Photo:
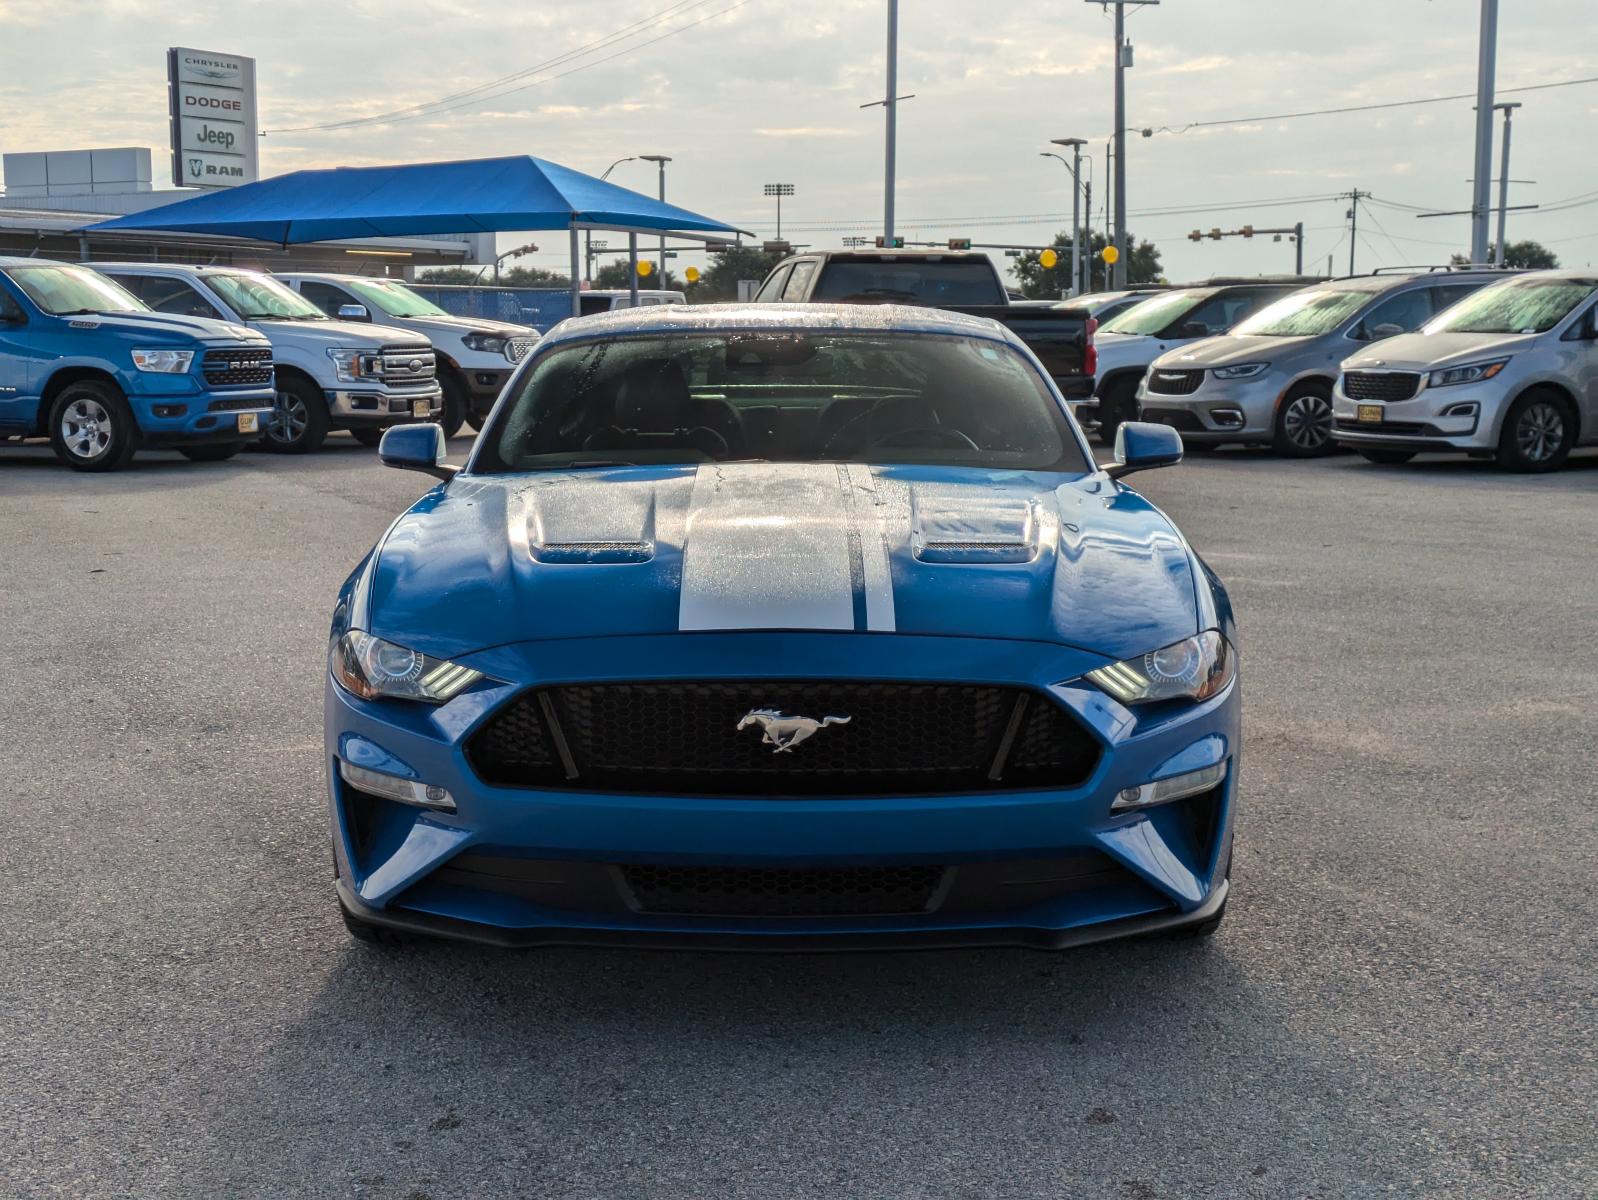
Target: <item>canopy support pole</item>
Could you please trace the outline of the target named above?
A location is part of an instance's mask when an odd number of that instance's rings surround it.
[[[569,231],[570,263],[570,288],[571,316],[576,317],[581,315],[580,292],[581,272],[580,244],[576,223],[572,222]]]
[[[637,309],[639,304],[638,263],[638,238],[636,233],[629,233],[629,285],[630,307]]]

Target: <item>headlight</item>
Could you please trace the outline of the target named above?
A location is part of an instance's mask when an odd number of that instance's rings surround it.
[[[195,352],[190,350],[145,349],[134,349],[131,353],[134,364],[139,371],[146,372],[172,374],[184,374],[189,371]]]
[[[329,667],[334,679],[349,692],[363,699],[405,699],[438,704],[446,702],[483,677],[482,673],[449,661],[435,658],[357,630],[350,630],[331,644]]]
[[[1210,630],[1179,642],[1134,658],[1090,671],[1084,676],[1124,704],[1140,704],[1175,699],[1204,700],[1218,694],[1235,676],[1235,654],[1223,636],[1216,630]]]
[[[462,340],[465,346],[473,351],[504,356],[510,339],[504,336],[486,333],[475,332],[465,335]]]
[[[1216,368],[1212,369],[1212,373],[1216,379],[1227,380],[1250,378],[1259,374],[1266,370],[1270,364],[1264,362],[1255,362]]]
[[[1428,377],[1428,386],[1433,387],[1449,386],[1483,381],[1491,379],[1501,372],[1510,360],[1506,357],[1500,359],[1439,369],[1431,372]]]
[[[328,348],[326,353],[334,365],[338,380],[344,382],[353,382],[381,375],[381,355],[356,349],[342,348]]]

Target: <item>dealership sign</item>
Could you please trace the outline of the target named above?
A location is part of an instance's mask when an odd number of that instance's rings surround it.
[[[257,181],[258,177],[258,126],[253,58],[187,48],[173,48],[167,52],[174,183],[185,187],[219,188]]]

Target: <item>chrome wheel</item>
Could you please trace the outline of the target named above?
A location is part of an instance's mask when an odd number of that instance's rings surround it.
[[[283,445],[292,445],[304,436],[309,420],[309,415],[304,401],[292,392],[279,389],[276,394],[276,402],[267,423],[267,435],[273,442]]]
[[[85,396],[73,401],[63,412],[60,424],[62,442],[74,457],[87,460],[96,458],[105,453],[111,442],[114,431],[112,417],[106,408],[96,400]]]
[[[1325,447],[1329,439],[1334,411],[1327,399],[1315,393],[1304,393],[1288,401],[1283,416],[1283,430],[1289,442],[1294,448],[1304,451],[1317,451]]]
[[[1562,415],[1555,405],[1547,401],[1539,400],[1526,407],[1521,413],[1515,429],[1516,444],[1524,461],[1533,464],[1545,463],[1556,457],[1563,445],[1566,434]]]

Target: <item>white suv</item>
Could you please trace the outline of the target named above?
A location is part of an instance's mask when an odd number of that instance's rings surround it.
[[[1333,396],[1333,439],[1377,463],[1403,463],[1422,451],[1458,451],[1495,460],[1505,469],[1534,472],[1558,468],[1574,446],[1598,443],[1598,272],[1589,269],[1532,272],[1480,289],[1439,315],[1417,333],[1392,338],[1345,360]]]
[[[284,273],[276,276],[328,315],[347,320],[375,320],[419,334],[430,341],[437,356],[438,379],[443,393],[443,426],[447,437],[454,437],[464,423],[480,428],[516,365],[532,349],[540,335],[533,327],[498,321],[454,316],[396,280],[331,273]]]
[[[318,449],[331,429],[348,429],[363,444],[375,446],[389,425],[438,419],[442,411],[442,396],[435,374],[435,356],[430,344],[407,330],[334,320],[269,274],[242,268],[140,263],[90,263],[92,267],[121,284],[156,311],[225,320],[258,330],[271,341],[278,398],[262,446],[291,454]]]

